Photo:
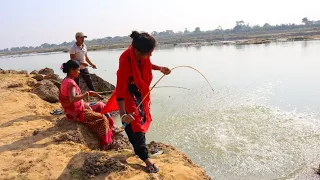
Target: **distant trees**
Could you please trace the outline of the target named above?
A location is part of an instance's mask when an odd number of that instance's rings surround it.
[[[245,24],[243,20],[239,20],[241,21],[236,21],[236,26],[244,26]]]
[[[311,21],[306,17],[305,16],[302,20],[302,24],[303,23],[306,25],[311,25],[315,22],[313,21]]]
[[[40,47],[42,48],[46,48],[50,47],[50,44],[46,43],[43,44],[42,43]]]
[[[166,30],[166,35],[175,35],[174,31],[172,30]]]
[[[261,26],[259,25],[254,25],[252,28],[253,31],[257,31],[261,30]]]
[[[236,21],[236,25],[233,29],[234,32],[244,32],[250,30],[251,28],[248,23],[247,26],[243,20],[239,20],[241,21]]]
[[[186,28],[185,27],[184,34],[189,34],[191,32]]]
[[[196,27],[194,31],[194,33],[201,33],[200,27]]]
[[[320,21],[311,21],[306,17],[302,19],[302,21],[304,25],[299,25],[288,23],[290,24],[271,25],[269,23],[265,23],[263,26],[257,25],[251,26],[248,24],[247,24],[242,20],[236,21],[236,25],[232,28],[232,32],[236,33],[251,32],[257,32],[275,31],[290,30],[296,28],[305,28],[304,26],[309,26],[306,28],[314,27],[319,27],[320,23]],[[227,32],[227,30],[223,30],[223,32]],[[319,22],[319,24],[317,23],[315,22]],[[215,30],[216,32],[218,31],[216,30]]]
[[[263,26],[263,28],[270,28],[272,26],[268,23],[265,23]]]
[[[20,47],[14,47],[10,48],[10,51],[19,51],[20,49]]]
[[[305,17],[302,19],[302,24],[303,22],[306,26],[308,24],[309,20],[307,17]]]
[[[175,34],[179,35],[183,35],[183,32],[181,31],[179,31]]]
[[[212,32],[219,34],[223,33],[223,30],[221,26],[219,26]]]
[[[63,46],[67,46],[68,44],[68,42],[64,42],[60,45]]]
[[[151,31],[151,35],[156,36],[158,36],[158,32],[157,31],[153,31],[152,33]]]
[[[163,31],[158,33],[155,31],[152,32],[151,35],[156,36],[170,36],[175,35],[174,31],[172,30],[165,30],[167,31]]]

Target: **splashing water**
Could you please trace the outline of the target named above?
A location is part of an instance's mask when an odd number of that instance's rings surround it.
[[[154,118],[152,132],[152,139],[156,138],[174,145],[191,157],[195,162],[205,169],[210,176],[214,179],[312,179],[318,178],[313,172],[311,167],[317,167],[318,160],[320,156],[319,152],[320,144],[320,125],[318,125],[319,120],[313,115],[294,112],[284,112],[278,109],[272,109],[265,106],[268,98],[273,95],[272,90],[279,82],[273,84],[271,83],[262,84],[248,91],[248,87],[242,92],[227,88],[221,89],[212,97],[211,93],[204,86],[202,92],[196,92],[198,89],[190,93],[182,91],[179,95],[170,97],[170,103],[165,103],[156,107],[154,111],[166,112],[166,115],[161,115],[162,119],[159,119],[160,113],[153,112]],[[158,102],[155,104],[162,104]]]

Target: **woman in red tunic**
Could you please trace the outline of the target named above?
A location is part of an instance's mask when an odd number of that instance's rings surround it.
[[[161,67],[151,64],[150,58],[156,45],[156,39],[147,33],[139,33],[134,30],[130,36],[133,40],[131,46],[121,54],[119,62],[119,68],[117,74],[117,81],[115,94],[122,122],[127,124],[125,128],[126,133],[130,141],[134,148],[135,154],[139,156],[139,158],[145,162],[149,172],[157,173],[159,169],[156,165],[152,163],[148,156],[148,151],[146,145],[146,141],[145,134],[148,130],[152,119],[150,112],[150,101],[149,88],[153,77],[152,74],[152,70],[158,70],[165,74],[170,74],[171,70],[166,67]],[[138,110],[137,107],[145,96],[146,98]]]

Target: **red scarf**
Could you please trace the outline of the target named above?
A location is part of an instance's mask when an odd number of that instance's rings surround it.
[[[135,55],[134,47],[130,46],[122,55],[121,58],[125,58],[125,60],[129,62],[121,65],[124,65],[121,68],[125,69],[125,71],[120,71],[127,74],[121,74],[128,77],[132,76],[135,83],[141,93],[142,100],[145,96],[146,97],[141,106],[145,113],[146,118],[142,124],[142,120],[133,99],[131,95],[127,95],[125,99],[125,104],[127,113],[132,113],[133,110],[135,120],[131,122],[132,126],[132,130],[135,132],[147,132],[149,128],[152,118],[150,112],[150,99],[149,88],[153,77],[152,74],[152,66],[150,58],[145,59],[141,59],[139,67]],[[116,90],[110,98],[107,103],[105,107],[102,111],[102,113],[105,113],[113,111],[118,110],[116,99]],[[128,89],[126,88],[127,94],[129,93]]]

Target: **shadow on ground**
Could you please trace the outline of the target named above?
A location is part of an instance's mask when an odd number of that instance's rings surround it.
[[[75,155],[69,162],[69,163],[57,180],[74,179],[88,179],[103,180],[107,177],[112,173],[116,173],[118,177],[133,170],[145,171],[145,167],[139,164],[133,164],[126,162],[127,158],[133,156],[132,151],[125,151],[117,152],[116,155],[111,156],[106,154],[102,152],[82,152]]]
[[[12,143],[0,146],[0,152],[15,150],[24,150],[30,148],[42,148],[47,146],[51,144],[56,144],[65,141],[71,141],[76,143],[80,143],[85,145],[91,149],[99,149],[99,142],[98,137],[94,135],[90,129],[79,123],[68,121],[63,117],[59,117],[54,120],[53,121],[52,116],[35,116],[27,116],[12,120],[8,122],[1,125],[2,128],[7,127],[17,122],[23,122],[23,121],[27,122],[33,120],[39,119],[43,119],[54,122],[54,126],[44,130],[36,130],[31,134],[26,136],[19,140]],[[38,142],[49,137],[51,140],[46,143],[40,144],[35,144]]]

